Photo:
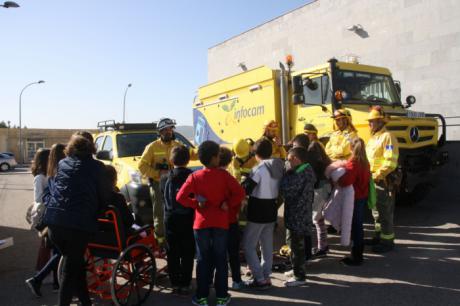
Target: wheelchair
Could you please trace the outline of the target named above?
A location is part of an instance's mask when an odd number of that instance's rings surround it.
[[[95,295],[104,300],[112,300],[116,306],[133,305],[142,305],[148,298],[154,288],[157,271],[156,259],[165,259],[165,254],[160,248],[154,236],[153,226],[148,224],[133,232],[129,232],[124,226],[119,212],[116,207],[111,206],[98,220],[99,230],[91,239],[85,253],[87,284],[89,293]],[[58,277],[61,284],[63,265],[62,257],[58,267]]]

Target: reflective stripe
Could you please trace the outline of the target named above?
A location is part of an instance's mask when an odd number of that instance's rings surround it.
[[[395,234],[394,233],[390,234],[385,234],[381,233],[380,235],[381,239],[389,240],[393,240],[395,238]]]

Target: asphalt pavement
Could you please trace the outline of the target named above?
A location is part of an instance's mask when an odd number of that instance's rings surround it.
[[[343,267],[338,260],[348,252],[347,248],[339,246],[337,236],[330,237],[331,251],[327,258],[316,260],[307,266],[308,286],[284,289],[282,282],[286,279],[282,273],[273,273],[273,288],[263,292],[232,292],[232,305],[259,305],[264,306],[293,305],[460,305],[460,175],[457,161],[453,169],[451,165],[444,168],[437,180],[436,186],[423,201],[411,206],[397,206],[395,220],[397,237],[395,250],[385,255],[376,255],[366,249],[365,262],[361,267]],[[35,232],[31,231],[25,220],[25,211],[32,202],[32,176],[27,169],[18,169],[14,172],[0,173],[0,239],[14,237],[14,246],[0,250],[0,305],[57,305],[57,295],[51,291],[51,284],[45,282],[42,288],[43,297],[39,299],[33,297],[23,281],[33,275],[39,241]],[[172,295],[169,290],[164,288],[156,288],[145,305],[191,305],[190,298],[183,298]],[[370,216],[367,216],[366,235],[371,236]],[[95,305],[108,305],[111,303],[95,299]],[[282,225],[277,231],[278,241],[282,239]]]

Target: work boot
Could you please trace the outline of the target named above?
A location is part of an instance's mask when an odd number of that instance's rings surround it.
[[[346,257],[341,260],[341,263],[347,266],[359,266],[362,264],[363,260],[363,254],[364,246],[356,246],[358,247],[352,247],[351,254],[351,255]]]
[[[372,251],[375,253],[385,253],[390,251],[394,249],[394,244],[393,240],[386,240],[382,239],[380,243],[372,247]]]

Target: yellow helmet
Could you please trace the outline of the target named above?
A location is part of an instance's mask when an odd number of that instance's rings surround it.
[[[333,115],[331,117],[335,119],[344,118],[344,117],[350,120],[351,122],[351,114],[349,110],[345,109],[339,109],[335,110]]]
[[[376,107],[372,107],[368,115],[367,121],[378,119],[386,119],[386,116],[384,111],[383,111],[382,107],[378,106],[374,106]]]
[[[245,139],[239,139],[233,142],[233,146],[232,148],[235,153],[236,156],[240,158],[242,158],[248,156],[250,152],[251,147],[247,140]]]

